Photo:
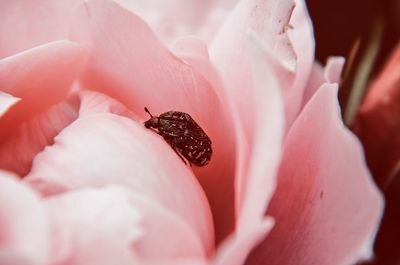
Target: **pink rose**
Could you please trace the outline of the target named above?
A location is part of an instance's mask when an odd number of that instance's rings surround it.
[[[119,264],[184,265],[329,264],[349,264],[372,256],[372,242],[382,213],[383,203],[366,167],[360,143],[342,124],[336,94],[343,58],[332,58],[325,68],[314,62],[314,45],[311,24],[303,2],[282,0],[202,1],[143,1],[111,0],[35,1],[3,1],[0,5],[0,88],[1,134],[0,167],[5,170],[0,173],[0,264]],[[175,109],[189,113],[209,135],[213,144],[213,157],[208,165],[200,168],[186,166],[165,141],[142,124],[149,116],[142,110],[146,105],[154,115]]]

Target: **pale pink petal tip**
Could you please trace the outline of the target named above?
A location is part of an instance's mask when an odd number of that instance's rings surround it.
[[[0,119],[2,115],[7,112],[8,108],[9,109],[20,100],[20,98],[14,97],[6,93],[0,91]]]
[[[323,66],[317,62],[314,62],[303,96],[303,100],[302,105],[306,105],[307,103],[320,87],[325,83],[332,83],[340,84],[342,76],[343,69],[345,62],[345,57],[334,56],[333,57],[329,57],[325,66]]]
[[[339,84],[341,80],[342,70],[346,61],[344,57],[330,57],[327,62],[324,73],[324,77],[327,82],[330,83],[335,83]]]

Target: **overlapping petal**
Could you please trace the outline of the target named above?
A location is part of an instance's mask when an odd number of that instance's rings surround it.
[[[137,14],[145,20],[157,34],[163,42],[167,44],[182,36],[195,35],[206,41],[211,41],[219,27],[237,1],[227,0],[171,0],[167,2],[160,0],[143,0],[139,1],[117,0],[121,4],[132,11]]]
[[[148,115],[142,110],[146,106],[155,115],[171,110],[183,111],[189,113],[200,125],[211,138],[213,145],[213,158],[207,167],[199,169],[196,173],[208,197],[214,214],[217,231],[225,231],[216,237],[221,238],[232,230],[234,221],[233,210],[233,173],[234,153],[224,147],[234,145],[233,132],[226,128],[231,128],[229,116],[223,106],[217,93],[207,80],[191,66],[178,58],[165,48],[146,24],[134,14],[115,2],[98,0],[86,2],[79,10],[75,20],[76,26],[73,31],[72,36],[76,41],[87,44],[92,53],[83,80],[84,87],[102,92],[116,99],[126,105],[129,109],[143,120],[148,119]],[[223,185],[224,189],[217,188]]]
[[[254,111],[253,117],[254,121],[252,139],[248,154],[243,149],[242,159],[238,160],[244,164],[242,172],[238,172],[236,186],[238,194],[238,202],[239,228],[245,230],[262,220],[267,206],[275,189],[276,183],[276,177],[281,158],[283,139],[284,139],[285,117],[280,83],[277,74],[273,74],[277,71],[281,74],[285,73],[285,69],[280,68],[279,64],[268,51],[257,36],[253,33],[249,37],[248,43],[252,67],[253,87]],[[271,75],[265,75],[266,72],[271,73]]]
[[[246,231],[242,230],[239,236],[236,235],[232,236],[226,240],[223,245],[221,245],[215,258],[214,264],[219,265],[240,265],[244,264],[248,255],[263,239],[266,235],[272,228],[274,224],[273,218],[267,218],[256,224],[251,227],[246,227]]]
[[[303,20],[308,21],[308,17],[302,19],[298,18],[293,22],[299,24],[299,27],[290,28],[291,16],[296,4],[292,1],[256,1],[242,0],[236,6],[216,36],[211,47],[211,59],[215,64],[222,76],[228,93],[235,102],[239,110],[241,120],[245,129],[247,138],[251,139],[251,135],[253,123],[254,105],[249,94],[252,88],[250,61],[246,49],[246,37],[248,30],[254,31],[260,38],[265,46],[285,70],[292,72],[293,77],[289,78],[285,73],[275,72],[281,85],[285,108],[286,127],[288,128],[295,117],[300,106],[304,87],[300,85],[306,82],[308,76],[303,77],[303,74],[309,72],[311,68],[313,57],[305,56],[301,61],[297,60],[296,51],[293,47],[288,34],[290,30],[303,32],[305,27],[310,27],[309,23],[303,27]],[[311,34],[304,34],[303,42],[296,43],[296,48],[306,46],[312,41],[308,39]],[[296,17],[306,16],[305,12],[297,11]],[[298,69],[302,69],[298,76],[294,75]]]
[[[128,192],[121,188],[111,188],[89,189],[85,190],[68,192],[57,196],[48,197],[44,202],[50,221],[51,219],[52,239],[50,264],[71,264],[75,265],[92,264],[119,264],[126,265],[134,263],[134,253],[130,247],[136,242],[142,234],[140,223],[142,217],[138,209],[131,203],[127,197]]]
[[[14,172],[23,177],[30,171],[34,157],[47,146],[53,144],[53,138],[63,129],[76,119],[78,116],[79,103],[75,100],[71,99],[60,103],[53,106],[32,118],[20,124],[11,135],[4,139],[0,146],[0,168]]]
[[[361,145],[355,137],[344,128],[340,117],[337,99],[337,84],[327,84],[322,86],[309,102],[299,116],[289,132],[285,142],[285,149],[278,180],[278,186],[267,213],[277,219],[274,228],[258,249],[252,254],[246,264],[251,265],[264,264],[266,260],[270,264],[352,264],[361,259],[372,257],[372,240],[382,213],[382,198],[372,181],[364,160]]]
[[[75,6],[78,2],[82,2],[81,0],[61,1],[44,0],[42,1],[18,0],[14,1],[0,1],[0,15],[1,19],[0,28],[0,59],[46,43],[68,38],[69,18]]]
[[[46,264],[48,259],[50,242],[49,238],[50,234],[45,208],[42,204],[38,195],[27,187],[20,184],[16,176],[2,171],[0,173],[0,264],[4,264],[23,265],[23,264],[36,265]]]
[[[304,90],[302,106],[302,109],[312,97],[324,83],[335,83],[340,84],[340,82],[345,61],[345,58],[341,57],[329,57],[324,68],[319,62],[314,62],[307,84]]]
[[[0,131],[2,143],[9,135],[11,135],[21,122],[28,120],[39,112],[64,99],[69,91],[73,81],[84,66],[85,58],[85,51],[82,46],[72,42],[66,41],[58,41],[49,43],[0,60],[0,78],[1,90],[15,97],[20,98],[20,101],[12,106],[0,119]]]
[[[46,201],[46,205],[52,219],[54,228],[57,232],[53,254],[53,262],[57,264],[68,262],[68,264],[135,264],[140,260],[144,265],[151,261],[156,262],[160,260],[178,260],[188,258],[203,260],[206,258],[206,254],[197,234],[173,212],[166,209],[147,195],[139,194],[126,188],[110,186],[98,189],[94,188],[68,192],[60,195],[49,197]],[[168,244],[164,241],[168,237]]]
[[[54,194],[72,189],[88,187],[99,187],[112,184],[123,185],[140,194],[145,194],[154,200],[161,202],[162,206],[174,213],[185,222],[199,237],[206,254],[210,253],[213,247],[213,228],[207,200],[190,169],[186,167],[169,146],[156,134],[147,129],[140,123],[124,117],[107,113],[84,115],[63,130],[55,139],[55,143],[36,156],[31,172],[25,179],[44,194]]]

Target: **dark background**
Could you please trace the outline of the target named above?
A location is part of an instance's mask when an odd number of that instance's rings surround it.
[[[361,45],[365,46],[370,36],[372,26],[378,17],[382,18],[384,22],[384,34],[378,62],[375,69],[379,70],[386,57],[399,40],[400,32],[400,0],[306,0],[310,15],[313,21],[316,40],[316,54],[317,58],[320,62],[325,63],[327,57],[333,55],[341,55],[347,57],[357,38],[361,38]]]
[[[380,18],[383,23],[383,34],[381,46],[377,59],[373,66],[373,72],[371,76],[371,80],[379,73],[388,57],[400,39],[400,0],[306,0],[311,17],[313,21],[316,40],[316,55],[318,60],[324,64],[329,56],[338,55],[348,57],[357,39],[360,38],[360,47],[355,58],[355,62],[350,68],[357,68],[357,61],[360,61],[373,33],[373,26]],[[375,259],[368,263],[361,263],[364,265],[400,265],[400,175],[398,175],[392,186],[383,192],[386,200],[386,207],[383,220],[375,242]],[[342,84],[339,94],[341,105],[345,105],[344,100],[340,96],[347,88]]]

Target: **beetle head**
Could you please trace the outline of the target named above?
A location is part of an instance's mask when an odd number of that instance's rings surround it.
[[[147,108],[146,106],[144,109],[150,116],[150,119],[145,122],[144,124],[146,128],[158,128],[159,126],[159,118],[152,115]]]

